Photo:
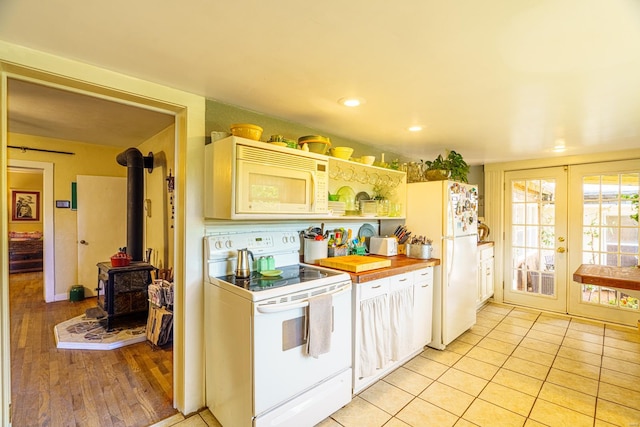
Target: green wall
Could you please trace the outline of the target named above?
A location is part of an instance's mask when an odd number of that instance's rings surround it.
[[[360,142],[337,136],[328,131],[316,129],[260,113],[212,100],[206,100],[205,129],[208,142],[212,131],[224,131],[229,132],[230,126],[237,123],[250,123],[263,127],[262,141],[268,141],[271,135],[277,134],[296,141],[300,136],[311,135],[323,135],[331,138],[332,147],[347,146],[354,149],[353,157],[359,157],[365,155],[376,155],[376,161],[380,161],[380,150]],[[385,161],[389,163],[396,158],[402,162],[408,160],[403,156],[390,150],[385,150]]]

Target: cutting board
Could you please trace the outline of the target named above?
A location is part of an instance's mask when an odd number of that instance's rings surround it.
[[[389,267],[391,264],[391,260],[375,257],[352,255],[333,257],[319,259],[318,262],[321,266],[357,273],[375,269]]]

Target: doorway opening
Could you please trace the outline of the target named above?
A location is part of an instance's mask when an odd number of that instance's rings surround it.
[[[22,307],[32,304],[42,304],[43,300],[50,304],[29,311],[33,315],[23,326],[29,325],[31,329],[18,332],[20,329],[14,321],[13,312],[11,319],[11,333],[10,337],[12,356],[35,350],[38,344],[42,350],[47,342],[50,347],[52,336],[50,325],[54,318],[56,322],[67,320],[59,313],[65,313],[64,317],[69,317],[72,310],[82,309],[78,305],[68,301],[67,285],[74,283],[75,279],[69,282],[64,274],[71,263],[67,246],[77,244],[76,239],[69,239],[69,228],[64,228],[63,221],[54,221],[54,216],[63,210],[54,208],[54,199],[68,200],[70,197],[57,187],[58,181],[64,181],[66,187],[71,188],[67,179],[61,180],[59,174],[53,184],[54,168],[56,176],[60,169],[67,169],[68,165],[61,166],[57,161],[43,165],[47,162],[25,160],[31,152],[22,149],[21,152],[10,152],[8,164],[14,167],[44,171],[44,187],[42,193],[42,218],[45,237],[43,241],[45,245],[43,272],[26,275],[10,275],[10,283],[22,282],[17,287],[28,287],[31,291],[23,293],[10,292],[10,304],[15,307],[14,303],[19,300],[23,302]],[[149,399],[159,408],[168,408],[175,414],[172,383],[173,379],[173,352],[163,359],[153,359],[155,349],[143,342],[140,348],[131,348],[103,357],[121,359],[119,363],[131,365],[132,369],[136,370],[137,359],[146,360],[147,368],[157,361],[157,372],[153,373],[151,369],[143,369],[139,372],[146,372],[149,376],[147,384],[158,384],[160,390],[156,397],[152,397],[152,393],[142,393],[141,391],[150,387],[144,385],[144,380],[137,386],[130,381],[120,381],[118,393],[129,396],[128,403],[130,407],[140,403],[141,409],[150,404]],[[100,368],[104,363],[98,361],[97,355],[89,355],[85,352],[73,350],[57,350],[50,353],[63,354],[62,360],[50,360],[49,369],[43,370],[31,365],[29,371],[54,374],[53,367],[56,367],[55,375],[69,375],[77,366],[63,362],[76,359],[83,359],[82,374],[84,381],[91,382],[97,371],[113,382],[112,374]],[[49,398],[49,404],[58,406],[40,407],[46,412],[50,412],[49,416],[57,414],[64,414],[68,416],[70,412],[65,409],[65,393],[74,387],[61,387],[57,392],[52,388],[46,388],[50,394],[43,393],[44,389],[41,384],[23,381],[26,367],[24,364],[12,363],[12,377],[16,379],[12,384],[12,391],[23,386],[25,391],[33,393],[34,389],[28,387],[35,386],[42,398]],[[176,141],[175,114],[166,111],[161,114],[168,117],[169,129],[162,132],[158,142],[152,138],[141,142],[146,149],[157,144],[163,148],[150,148],[163,153],[157,158],[165,163],[158,170],[160,174],[173,167],[169,162],[175,162]],[[130,419],[132,425],[146,425],[166,417],[167,413],[158,413],[158,417],[135,421],[135,415],[121,406],[119,410],[124,419]],[[78,144],[75,140],[56,137],[54,128],[51,134],[45,136],[37,135],[38,141],[32,141],[35,148],[49,140],[65,143]],[[13,398],[14,423],[19,423],[16,417],[20,412],[21,404],[29,401],[24,394],[12,392]],[[158,240],[174,244],[173,227],[167,227],[160,231],[155,229],[152,234],[160,236]],[[165,255],[162,259],[165,265],[173,265],[175,250],[164,247],[159,252]],[[11,122],[10,120],[8,146],[14,137],[23,141],[28,135],[11,132]],[[160,213],[165,200],[160,203],[154,204],[155,212]],[[73,92],[73,88],[56,87],[56,90],[68,93]],[[95,402],[89,393],[86,404],[95,403],[101,400],[95,396]],[[31,417],[41,408],[37,405],[29,411]],[[131,111],[132,103],[122,103],[127,112]],[[94,96],[90,93],[75,94],[84,98]],[[47,88],[47,82],[39,81],[35,84]],[[149,108],[141,104],[132,107],[144,110]],[[69,397],[74,403],[79,398],[72,393]],[[33,299],[30,304],[21,299],[28,296]],[[118,99],[109,99],[110,104],[118,104]],[[58,233],[53,229],[54,224],[62,228]],[[77,416],[92,418],[90,414],[85,413]],[[41,335],[41,339],[32,341],[34,335]],[[83,149],[90,150],[90,142],[85,144]],[[158,396],[164,396],[164,402],[158,402]],[[164,185],[165,175],[158,180]],[[11,84],[7,96],[11,99]],[[114,148],[109,149],[123,151],[122,147]],[[109,396],[103,395],[104,401],[109,400]],[[14,103],[10,101],[9,114]],[[155,411],[146,411],[148,416]],[[59,398],[54,398],[54,394],[60,394]],[[99,407],[91,409],[100,412]],[[65,213],[70,213],[70,209],[65,209]],[[30,343],[38,343],[30,348]],[[126,391],[127,384],[132,386]],[[109,160],[115,162],[115,156]],[[108,157],[101,157],[105,162]],[[20,311],[14,308],[12,312]],[[36,295],[40,291],[42,296]],[[99,153],[96,157],[100,160]],[[84,302],[90,302],[89,298]],[[162,354],[158,352],[154,356]]]

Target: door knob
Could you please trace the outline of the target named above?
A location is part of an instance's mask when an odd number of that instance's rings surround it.
[[[88,245],[88,242],[83,239],[82,241],[81,239],[79,243],[84,245]]]
[[[563,237],[559,237],[558,240],[560,242],[564,242],[565,240],[565,238]]]
[[[559,247],[558,249],[557,247],[557,252],[560,253],[565,253],[566,251],[567,250],[563,247]]]

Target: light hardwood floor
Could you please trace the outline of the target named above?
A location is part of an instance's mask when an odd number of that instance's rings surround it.
[[[53,330],[56,324],[84,313],[86,309],[96,305],[96,298],[88,298],[79,302],[61,301],[47,304],[43,302],[42,273],[10,274],[11,363],[13,427],[32,426],[147,426],[178,413],[173,407],[172,366],[173,353],[171,347],[160,349],[145,342],[107,351],[57,349]]]

